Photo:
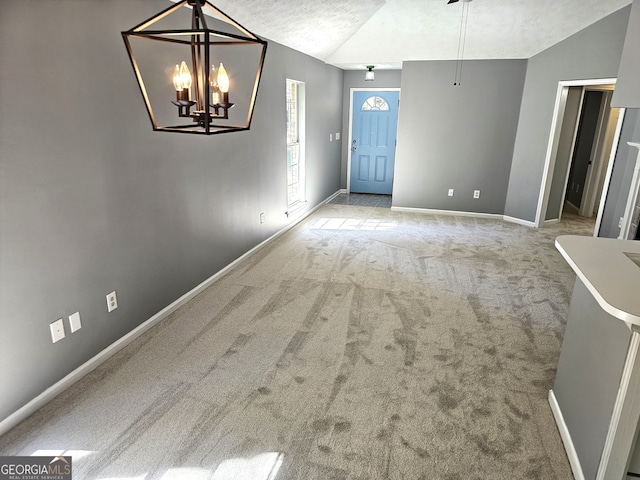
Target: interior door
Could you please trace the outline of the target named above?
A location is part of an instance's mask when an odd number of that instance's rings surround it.
[[[357,193],[392,194],[398,114],[399,91],[354,91],[353,97],[350,192]]]
[[[565,197],[568,202],[578,209],[580,209],[588,171],[591,164],[591,159],[594,142],[596,136],[603,95],[603,91],[586,91],[583,102],[583,106],[580,119],[579,124],[569,178],[567,192]]]

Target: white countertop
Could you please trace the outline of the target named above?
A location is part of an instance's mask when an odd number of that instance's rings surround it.
[[[640,326],[640,267],[624,253],[629,253],[637,259],[640,254],[640,241],[599,238],[580,236],[559,236],[555,243],[557,248],[603,309],[616,318],[635,325]]]

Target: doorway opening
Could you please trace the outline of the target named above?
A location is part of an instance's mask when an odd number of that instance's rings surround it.
[[[392,195],[400,92],[400,88],[351,88],[350,93],[349,130],[347,165],[347,194],[354,193],[388,195]]]
[[[535,226],[540,227],[547,223],[559,222],[564,214],[570,213],[586,218],[594,218],[594,237],[598,233],[610,178],[624,115],[624,109],[611,108],[610,103],[617,79],[597,79],[559,82],[539,201]]]

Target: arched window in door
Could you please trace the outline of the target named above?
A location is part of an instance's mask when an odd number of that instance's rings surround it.
[[[382,98],[378,96],[371,96],[365,100],[365,101],[362,105],[361,110],[364,111],[378,110],[379,111],[388,111],[389,107],[388,103]]]

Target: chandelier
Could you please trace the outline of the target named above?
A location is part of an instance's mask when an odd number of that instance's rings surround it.
[[[206,0],[182,0],[122,34],[132,66],[154,130],[209,135],[249,129],[252,118],[266,52],[267,43],[240,25]]]

